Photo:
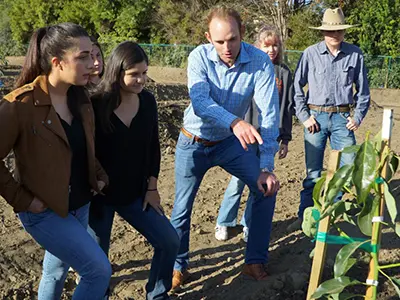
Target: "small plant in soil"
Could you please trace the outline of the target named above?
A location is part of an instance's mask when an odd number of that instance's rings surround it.
[[[327,185],[325,187],[326,173],[317,181],[313,193],[314,206],[306,209],[302,226],[304,233],[308,236],[317,240],[323,239],[328,244],[346,244],[338,251],[334,265],[334,277],[320,284],[312,296],[313,299],[349,299],[364,298],[364,295],[349,294],[346,288],[357,285],[366,285],[368,284],[346,275],[351,268],[355,265],[362,255],[355,257],[356,251],[364,251],[370,258],[376,268],[394,287],[400,298],[400,277],[388,276],[387,269],[400,267],[400,263],[383,266],[380,266],[378,261],[379,243],[371,242],[378,232],[372,233],[376,228],[371,224],[378,221],[382,225],[391,227],[398,236],[400,236],[400,223],[397,219],[398,213],[395,199],[391,193],[388,184],[397,170],[399,163],[399,157],[390,147],[382,147],[382,142],[379,135],[370,141],[368,133],[364,144],[348,147],[341,152],[355,155],[354,163],[345,165],[338,169]],[[319,222],[330,215],[330,227],[336,230],[339,234],[335,236],[318,232],[318,226]],[[364,236],[356,238],[350,236],[340,227],[340,223],[349,223],[358,228]],[[380,216],[380,201],[383,197],[390,219],[386,222]],[[386,177],[382,178],[382,172],[385,167]],[[342,192],[343,196],[338,198]]]

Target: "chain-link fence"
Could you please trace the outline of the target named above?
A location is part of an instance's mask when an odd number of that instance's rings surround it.
[[[364,55],[365,64],[368,70],[368,74],[369,84],[371,88],[400,88],[400,57],[398,58],[387,56],[376,56]],[[150,64],[152,65],[185,68],[187,65],[187,60],[189,53],[197,46],[176,44],[140,44],[149,56]],[[286,50],[284,56],[284,61],[293,72],[295,69],[303,51],[291,50]],[[118,44],[116,43],[102,43],[103,50],[106,56],[110,53],[112,48]],[[0,73],[1,71],[1,65],[5,65],[5,59],[3,63],[0,55]]]
[[[400,58],[396,58],[389,56],[375,56],[365,55],[364,59],[368,70],[368,74],[369,84],[371,88],[400,88]],[[196,46],[184,45],[156,44],[141,44],[141,45],[149,56],[150,62],[153,65],[185,68],[187,64],[187,58],[189,54]],[[294,71],[303,51],[291,50],[286,50],[284,56],[284,61],[292,71]]]

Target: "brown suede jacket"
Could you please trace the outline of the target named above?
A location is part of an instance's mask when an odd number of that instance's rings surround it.
[[[68,216],[69,198],[69,187],[72,155],[65,132],[55,110],[52,105],[48,90],[47,76],[38,76],[33,82],[15,90],[0,100],[0,193],[16,212],[26,211],[35,196],[61,217]],[[81,111],[82,123],[85,131],[88,156],[89,183],[93,189],[99,193],[97,181],[101,180],[108,184],[108,177],[95,157],[94,137],[95,127],[93,109],[89,98],[84,95],[85,99],[76,99],[82,101]],[[16,173],[14,178],[2,161],[8,154],[13,149],[16,160]]]

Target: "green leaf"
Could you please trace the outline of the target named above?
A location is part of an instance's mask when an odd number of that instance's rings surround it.
[[[358,152],[360,148],[360,145],[354,145],[346,147],[340,152],[347,154],[350,154]]]
[[[318,214],[320,213],[316,207],[309,207],[305,209],[303,214],[302,229],[305,235],[311,238],[314,238],[316,234],[317,230],[317,221],[313,216],[313,210],[317,210]]]
[[[335,209],[333,210],[331,216],[332,214],[333,219],[336,219],[343,215],[344,219],[345,218],[345,214],[348,218],[348,214],[345,212],[352,211],[353,211],[359,207],[354,203],[349,201],[339,201],[336,203],[339,203]],[[321,220],[324,217],[326,216],[321,216]]]
[[[392,154],[388,165],[389,165],[388,171],[386,177],[387,182],[389,182],[393,176],[397,171],[399,166],[399,158],[395,155]]]
[[[391,277],[390,276],[391,280],[391,281],[399,297],[400,297],[400,280],[399,278]]]
[[[346,213],[344,213],[343,216],[344,221],[345,221],[355,226],[356,226],[356,224],[352,218]]]
[[[375,150],[378,153],[380,153],[382,146],[382,130],[380,130],[374,137],[373,142]]]
[[[310,252],[309,257],[311,259],[313,259],[315,252],[315,248],[312,248],[314,249]]]
[[[320,199],[321,197],[321,193],[326,180],[326,176],[321,176],[317,181],[314,187],[312,196],[315,206],[318,206],[316,207],[320,208],[322,207]]]
[[[377,156],[374,150],[372,143],[369,141],[365,141],[361,146],[357,154],[354,162],[353,181],[355,185],[357,194],[357,203],[364,203],[367,197],[374,182],[375,178],[375,173]]]
[[[396,222],[395,226],[395,230],[396,234],[400,237],[400,222]]]
[[[383,182],[384,188],[384,194],[386,206],[387,208],[393,224],[395,225],[398,212],[397,211],[396,201],[390,191],[389,188],[388,184],[385,182]]]
[[[354,166],[352,165],[344,165],[337,171],[329,182],[328,187],[326,193],[325,203],[333,203],[334,200],[342,189],[345,184],[348,180],[348,179],[352,174],[352,173]]]
[[[332,215],[333,212],[337,210],[341,209],[341,207],[344,207],[343,201],[339,201],[327,207],[322,213],[320,217],[320,221],[321,220],[328,216],[328,215]]]
[[[324,295],[329,294],[335,294],[340,293],[344,290],[343,289],[349,286],[357,285],[358,284],[362,284],[359,281],[346,276],[342,276],[342,277],[331,279],[324,282],[320,285],[312,296],[312,298],[317,299],[318,299]]]
[[[343,274],[336,276],[335,274],[335,277],[339,277],[346,274],[354,265],[357,261],[357,259],[355,258],[348,258],[345,265],[344,266],[343,270]]]
[[[364,297],[366,296],[358,294],[354,294],[343,292],[344,293],[336,294],[332,294],[331,296],[333,300],[341,300],[356,299],[356,297],[366,298]]]
[[[354,265],[357,260],[355,258],[351,258],[351,257],[356,250],[363,244],[367,242],[368,241],[363,241],[365,242],[354,242],[346,245],[342,248],[339,251],[336,257],[334,268],[334,274],[335,278],[338,278],[346,274],[347,271]]]
[[[376,195],[375,197],[371,194],[369,194],[366,199],[363,207],[361,212],[358,216],[357,221],[359,227],[362,233],[368,236],[372,236],[372,219],[374,215],[375,209],[377,206],[379,202],[379,195]]]

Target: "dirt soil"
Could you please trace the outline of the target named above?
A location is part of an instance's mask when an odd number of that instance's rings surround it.
[[[173,295],[171,299],[254,299],[305,299],[311,265],[310,253],[315,244],[300,231],[288,234],[285,228],[296,219],[300,191],[305,168],[302,125],[295,123],[293,130],[293,140],[288,147],[290,151],[287,158],[276,161],[276,174],[281,182],[281,189],[278,196],[273,223],[268,268],[271,277],[266,281],[259,283],[245,281],[240,275],[244,257],[245,245],[241,238],[242,227],[238,226],[229,232],[230,238],[225,242],[217,241],[214,237],[214,228],[219,205],[230,178],[229,174],[219,168],[211,169],[207,174],[200,188],[194,206],[191,231],[191,261],[190,265],[191,279],[180,291]],[[37,290],[40,278],[43,250],[23,229],[12,209],[1,198],[0,203],[0,299],[37,299]],[[118,216],[115,221],[112,235],[110,257],[114,271],[111,283],[112,289],[111,299],[145,299],[144,287],[147,279],[152,255],[152,249],[148,242]],[[189,100],[168,98],[159,101],[160,129],[163,152],[159,188],[167,215],[170,215],[174,199],[174,150],[184,109]],[[398,113],[398,108],[392,101],[400,98],[400,91],[391,91],[389,101],[385,95],[385,91],[378,91],[373,96],[374,102],[362,126],[356,134],[359,143],[363,141],[367,130],[374,134],[380,131],[383,113],[381,104],[394,106]],[[400,262],[400,240],[389,229],[383,233],[383,244],[380,256],[383,263]],[[166,80],[159,80],[163,87],[171,83],[176,89],[180,86],[185,94],[186,72],[182,70],[159,68],[151,75],[157,88],[157,79],[166,73]],[[378,299],[398,299],[393,288],[381,277]],[[328,278],[332,273],[333,265],[337,248],[329,246],[324,277]],[[75,287],[74,274],[69,274],[66,284],[63,299],[71,299]],[[400,147],[399,129],[397,113],[393,131],[392,147],[399,153]],[[352,274],[364,281],[366,277],[366,264],[359,264]],[[391,185],[397,200],[400,200],[400,177],[398,174]],[[247,189],[242,199],[240,214],[241,216],[248,192]],[[400,268],[392,270],[392,275],[399,274]]]

